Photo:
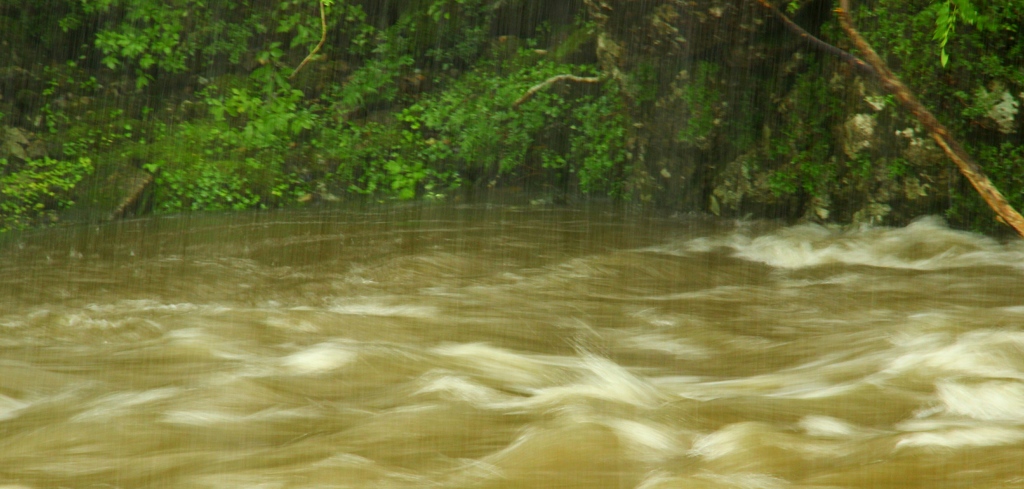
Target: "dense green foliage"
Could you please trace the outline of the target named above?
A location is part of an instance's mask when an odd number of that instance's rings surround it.
[[[805,73],[798,77],[792,91],[794,97],[787,101],[786,110],[795,116],[785,118],[781,126],[780,137],[773,138],[768,150],[769,157],[781,164],[768,175],[769,190],[778,195],[804,193],[813,196],[822,196],[826,191],[826,186],[833,181],[838,170],[829,132],[835,120],[843,116],[833,96],[828,92],[827,81],[812,73]]]
[[[447,198],[466,188],[517,187],[627,199],[686,189],[707,194],[724,167],[716,158],[743,158],[744,189],[731,201],[827,202],[842,188],[879,188],[878,178],[897,183],[931,170],[880,143],[860,152],[843,151],[843,124],[879,91],[839,81],[838,63],[814,53],[796,56],[769,31],[749,58],[784,67],[785,72],[746,70],[749,80],[735,81],[736,49],[717,46],[720,35],[682,39],[689,22],[727,22],[729,9],[687,19],[669,3],[635,13],[622,1],[597,16],[587,3],[554,4],[537,0],[330,0],[208,2],[201,0],[41,0],[30,5],[0,0],[0,27],[7,35],[9,65],[0,67],[0,88],[15,95],[0,99],[0,124],[35,134],[0,144],[3,229],[49,220],[77,199],[74,187],[95,169],[133,168],[156,176],[142,206],[156,212],[278,207],[353,197],[378,199]],[[1024,204],[1022,129],[1017,113],[1024,89],[1024,44],[1018,34],[1023,0],[875,0],[861,3],[855,17],[862,31],[927,105],[964,140],[1016,206]],[[987,211],[969,189],[954,181],[948,214],[954,221],[975,223]],[[870,117],[891,134],[917,125],[889,102]],[[842,47],[847,44],[830,17],[820,19],[821,37]],[[326,7],[327,38],[310,63],[295,70],[321,40],[321,5]],[[821,2],[791,1],[788,10],[798,20]],[[545,82],[558,75],[597,77],[601,83]],[[687,57],[669,49],[674,42],[691,42]],[[630,44],[613,40],[616,34],[631,32]]]
[[[624,164],[624,118],[616,88],[585,90],[559,84],[514,107],[513,103],[534,86],[557,74],[596,74],[595,66],[566,63],[535,46],[552,28],[543,25],[532,39],[487,37],[496,5],[479,0],[436,0],[397,3],[389,24],[370,18],[377,2],[325,1],[331,38],[320,55],[329,60],[291,78],[299,61],[319,40],[317,2],[284,1],[260,8],[259,2],[212,3],[190,0],[169,4],[152,0],[48,1],[48,7],[65,13],[56,22],[65,33],[91,30],[92,45],[60,69],[49,70],[48,88],[40,93],[42,118],[67,157],[90,154],[103,161],[128,159],[157,177],[151,204],[158,211],[250,208],[334,198],[347,193],[406,199],[417,197],[442,198],[465,183],[493,185],[501,179],[521,180],[534,171],[551,175],[586,192],[617,195]],[[157,99],[129,112],[114,106],[127,99]],[[96,61],[108,71],[97,75],[83,64]],[[554,144],[552,132],[568,137],[565,144]],[[112,74],[130,74],[130,86]],[[194,91],[192,96],[179,101],[181,89]],[[77,124],[85,116],[97,124],[90,126]],[[418,85],[442,88],[426,94]],[[162,103],[170,112],[167,118],[159,109]]]
[[[9,171],[10,164],[7,159],[0,159],[0,171],[4,172],[0,179],[0,231],[22,228],[31,225],[37,225],[56,220],[56,211],[67,208],[75,203],[67,197],[67,192],[92,171],[92,163],[87,157],[78,159],[56,160],[45,158],[38,160],[29,160],[13,171]]]

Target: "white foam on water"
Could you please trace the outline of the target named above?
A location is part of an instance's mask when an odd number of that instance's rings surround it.
[[[338,453],[312,464],[313,466],[320,467],[371,467],[377,464],[376,462],[368,458],[354,454],[348,453]]]
[[[681,359],[703,359],[711,356],[711,351],[684,338],[660,333],[640,333],[636,334],[623,335],[616,343],[617,346],[636,350],[663,353]]]
[[[239,421],[242,417],[235,414],[212,411],[169,411],[163,416],[163,421],[172,424],[200,426],[204,426],[231,423]]]
[[[930,378],[947,377],[966,377],[1016,379],[1024,380],[1024,373],[1021,369],[1024,363],[1020,358],[1024,353],[1024,332],[983,329],[956,335],[944,332],[893,335],[892,341],[900,351],[899,355],[889,361],[887,366],[879,372],[879,377],[890,377],[903,376],[914,373]]]
[[[1024,430],[1015,427],[997,426],[988,425],[946,430],[942,431],[914,433],[903,435],[896,444],[897,449],[920,447],[928,448],[936,447],[956,449],[961,448],[1001,446],[1018,444],[1024,440]]]
[[[82,330],[83,329],[94,329],[105,330],[114,329],[118,326],[118,322],[113,320],[94,318],[84,314],[70,314],[64,317],[66,327]]]
[[[583,359],[583,366],[587,374],[586,379],[588,384],[604,392],[600,397],[628,404],[646,407],[654,407],[659,403],[665,400],[665,396],[645,379],[633,374],[629,370],[607,358],[591,355],[585,355]]]
[[[278,366],[270,364],[269,360],[258,353],[251,350],[248,343],[229,336],[231,332],[223,336],[210,333],[211,326],[199,326],[173,329],[163,336],[169,346],[176,350],[184,349],[186,354],[197,358],[224,360],[240,363],[244,371],[236,371],[232,375],[257,376],[272,375]]]
[[[204,343],[212,338],[200,327],[190,327],[188,328],[182,328],[171,331],[166,335],[169,340],[187,343]]]
[[[965,416],[979,420],[998,421],[1024,422],[1024,383],[1017,381],[989,381],[971,385],[950,381],[938,383],[936,388],[938,397],[948,414]]]
[[[549,385],[553,376],[552,370],[569,363],[556,357],[525,354],[496,347],[483,343],[444,344],[432,350],[458,367],[491,379],[499,380],[504,384],[521,387],[537,387]]]
[[[30,406],[32,403],[16,399],[0,394],[0,421],[3,421],[15,418],[19,416],[21,411]]]
[[[696,438],[690,451],[694,455],[711,460],[726,457],[745,450],[751,446],[750,439],[769,432],[768,426],[758,422],[740,422],[728,425],[716,431]]]
[[[357,352],[351,346],[332,342],[324,342],[304,349],[282,358],[280,364],[293,374],[304,375],[312,375],[321,374],[337,370],[354,362],[358,356]]]
[[[587,354],[578,365],[581,377],[574,383],[538,389],[534,391],[534,396],[520,403],[523,407],[538,408],[571,405],[575,400],[590,399],[598,399],[645,408],[653,408],[665,400],[666,396],[661,393],[648,381],[632,374],[626,369],[608,359]]]
[[[433,371],[427,373],[421,380],[423,386],[417,390],[416,394],[440,393],[449,398],[467,402],[480,407],[487,407],[495,405],[507,398],[508,396],[486,386],[473,382],[466,378],[450,372]]]
[[[672,376],[653,379],[656,384],[682,398],[705,401],[717,399],[755,395],[775,398],[807,400],[824,399],[846,395],[864,387],[866,383],[859,379],[848,381],[840,380],[849,375],[842,368],[842,364],[814,368],[817,361],[778,372],[726,380],[706,380],[690,376]],[[849,362],[851,367],[858,368],[861,362]]]
[[[863,250],[850,249],[845,246],[821,243],[832,235],[828,230],[815,226],[802,226],[781,234],[762,236],[743,244],[736,243],[732,246],[735,251],[735,256],[748,260],[762,263],[779,268],[801,268],[821,265],[827,263],[848,261],[859,262],[865,261],[870,258],[864,255]]]
[[[580,414],[579,422],[594,422],[597,418],[589,408],[579,412],[576,408],[592,400],[599,400],[645,408],[653,408],[667,399],[654,385],[608,359],[588,354],[578,357],[562,357],[547,355],[522,355],[480,344],[440,346],[437,351],[456,360],[449,368],[432,371],[420,379],[421,386],[416,393],[442,393],[451,398],[469,402],[480,408],[516,412],[545,412],[556,410],[564,414]],[[481,378],[525,395],[512,395],[481,383]]]
[[[732,249],[736,257],[784,269],[798,269],[829,264],[858,265],[899,269],[930,270],[990,265],[1024,268],[1024,253],[1017,247],[1002,245],[992,239],[975,234],[950,229],[939,217],[925,217],[902,228],[862,228],[858,230],[844,231],[811,224],[784,228],[762,236],[750,237],[739,233],[693,239],[681,245],[663,245],[642,250],[677,255],[708,252],[718,248]]]
[[[634,489],[670,489],[686,487],[684,482],[681,477],[674,476],[667,472],[660,470],[655,470],[648,473],[644,480]]]
[[[685,453],[685,449],[680,441],[667,426],[647,422],[643,422],[620,418],[602,420],[601,423],[611,428],[625,447],[628,457],[646,463],[660,463]]]
[[[433,318],[438,316],[437,308],[431,306],[402,304],[387,304],[379,302],[355,302],[353,303],[339,303],[328,308],[329,311],[343,315],[366,316],[391,317],[424,318]]]
[[[109,308],[114,310],[123,309],[145,311],[172,312],[201,312],[214,314],[228,312],[233,309],[226,306],[215,304],[173,303],[164,303],[152,300],[123,300],[109,306]],[[102,310],[107,307],[94,305],[92,307]]]
[[[174,410],[165,412],[161,421],[171,424],[198,426],[210,426],[243,423],[258,423],[272,421],[284,421],[297,419],[319,417],[318,413],[311,408],[303,407],[302,408],[286,409],[274,408],[266,409],[252,413],[238,413],[212,409],[206,410]]]
[[[809,415],[802,418],[798,421],[797,426],[810,436],[825,438],[846,438],[851,437],[860,433],[859,429],[853,425],[845,421],[828,416],[818,415]]]
[[[1019,305],[1017,306],[1009,306],[1000,308],[1000,310],[1013,314],[1024,314],[1024,305]]]

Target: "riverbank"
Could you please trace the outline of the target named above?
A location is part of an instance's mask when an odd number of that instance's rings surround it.
[[[63,0],[47,0],[42,7],[0,6],[0,22],[8,33],[0,76],[0,230],[43,225],[68,214],[104,219],[138,214],[305,207],[349,200],[447,200],[496,189],[548,195],[551,200],[613,199],[676,212],[702,212],[726,218],[776,218],[794,222],[903,225],[922,215],[944,215],[952,226],[999,234],[1001,225],[919,125],[867,74],[851,68],[843,59],[805,45],[759,2],[722,5],[712,0],[689,2],[561,2],[454,0],[396,2],[390,11],[373,2],[341,2],[320,18],[316,2],[286,2],[277,9],[226,9],[221,6],[163,6],[135,0],[115,8]],[[1024,202],[1024,128],[1017,114],[1024,87],[1019,39],[979,28],[960,28],[945,46],[948,64],[938,63],[928,2],[884,2],[856,13],[862,31],[920,97],[962,141],[1009,200],[1018,209]],[[850,49],[824,2],[795,2],[788,14],[811,33],[842,49]],[[997,10],[983,12],[994,25],[1016,22],[1013,15]],[[325,43],[311,62],[294,71],[320,41]]]

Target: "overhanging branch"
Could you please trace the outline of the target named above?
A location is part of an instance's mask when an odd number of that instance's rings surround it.
[[[794,22],[780,10],[766,0],[757,0],[759,4],[768,9],[790,30],[794,32],[797,36],[805,40],[812,46],[820,51],[830,55],[835,56],[848,63],[856,69],[873,76],[877,74],[872,66],[860,59],[845,51],[822,40],[811,34]]]

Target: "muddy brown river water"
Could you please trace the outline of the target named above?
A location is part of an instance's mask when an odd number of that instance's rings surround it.
[[[832,230],[815,226],[648,216],[608,210],[477,205],[172,217],[51,229],[0,238],[0,488],[745,488],[1024,488],[1024,246],[951,230],[934,218],[896,229]]]

